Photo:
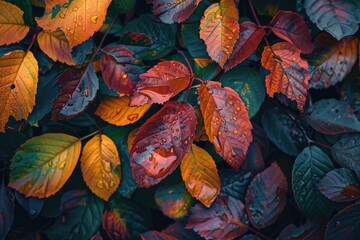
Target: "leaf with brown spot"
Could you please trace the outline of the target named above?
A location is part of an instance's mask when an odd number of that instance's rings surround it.
[[[156,0],[154,1],[153,2],[153,11],[154,15],[159,17],[162,22],[169,24],[176,22],[181,23],[179,22],[184,22],[194,11],[197,7],[199,3],[202,0]]]

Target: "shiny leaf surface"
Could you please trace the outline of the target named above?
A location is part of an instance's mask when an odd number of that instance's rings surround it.
[[[188,1],[184,0],[180,1],[176,0],[156,0],[154,1],[153,2],[153,12],[155,16],[159,17],[162,22],[169,24],[176,22],[181,23],[179,22],[184,22],[194,11],[198,5],[201,0],[192,0]]]

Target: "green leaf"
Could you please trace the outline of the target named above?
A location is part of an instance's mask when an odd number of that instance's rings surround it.
[[[221,189],[220,194],[232,197],[243,202],[245,202],[245,198],[248,186],[252,179],[252,175],[251,172],[244,171],[240,170],[238,171],[234,171],[230,169],[222,169],[219,173],[221,181]]]
[[[114,4],[116,9],[120,14],[124,14],[130,11],[135,7],[136,1],[137,0],[114,0]]]
[[[327,199],[322,195],[317,187],[317,185],[322,178],[330,171],[334,168],[332,163],[328,156],[319,148],[315,146],[309,146],[302,151],[295,160],[292,173],[292,186],[295,199],[303,214],[309,217],[317,215],[322,215],[328,218],[332,213],[333,209],[333,205],[331,201]]]
[[[182,40],[186,48],[191,56],[195,58],[210,58],[206,50],[206,47],[204,41],[200,39],[199,29],[200,25],[199,21],[198,23],[187,24],[183,24],[181,28],[181,34]]]

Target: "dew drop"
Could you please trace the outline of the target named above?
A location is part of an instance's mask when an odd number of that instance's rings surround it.
[[[236,108],[236,111],[240,111],[241,109],[238,105]]]
[[[93,24],[96,24],[98,19],[98,16],[92,16],[90,19]]]
[[[76,30],[72,29],[68,32],[72,35],[76,32],[74,31]]]
[[[59,170],[63,170],[65,168],[66,162],[64,161],[60,163],[59,162],[58,168]]]
[[[335,223],[335,227],[340,227],[341,224],[340,221],[336,221]]]
[[[104,188],[104,184],[103,181],[99,180],[101,181],[98,181],[97,186],[102,189]]]
[[[228,104],[233,105],[234,103],[234,102],[230,100],[229,102],[228,100]]]
[[[107,161],[103,161],[102,164],[103,162],[102,166],[103,164],[103,170],[104,168],[105,172],[110,173],[112,172],[112,168],[111,163]]]
[[[36,151],[40,151],[40,148],[39,147],[35,147],[34,150]]]
[[[109,184],[111,188],[114,187],[115,183],[114,181],[110,181],[110,184]]]
[[[299,99],[303,99],[303,96],[301,95],[299,95]]]
[[[65,14],[61,12],[60,11],[59,17],[61,18],[65,18]]]
[[[221,136],[222,134],[222,132],[220,131],[218,131],[218,136]]]
[[[239,132],[239,131],[235,129],[234,128],[233,133],[237,135]]]
[[[188,140],[184,140],[183,143],[185,146],[188,145],[189,141]]]
[[[126,73],[125,72],[122,76],[122,79],[127,79],[128,78],[128,74]]]

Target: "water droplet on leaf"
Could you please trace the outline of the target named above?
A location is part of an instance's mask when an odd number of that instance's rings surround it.
[[[92,16],[90,19],[93,24],[96,24],[98,19],[98,16]]]

